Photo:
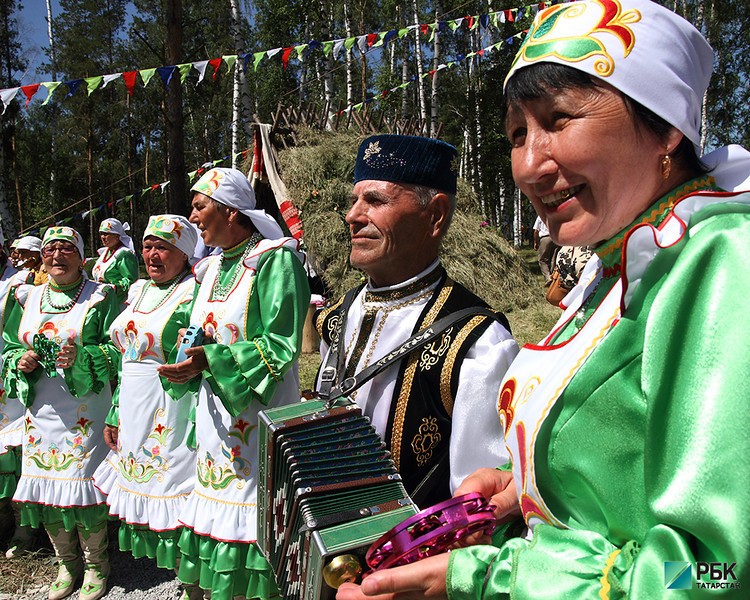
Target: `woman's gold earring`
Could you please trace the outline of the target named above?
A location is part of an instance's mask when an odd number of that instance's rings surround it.
[[[662,157],[661,162],[661,173],[662,179],[666,181],[669,177],[671,173],[671,157],[667,154]]]

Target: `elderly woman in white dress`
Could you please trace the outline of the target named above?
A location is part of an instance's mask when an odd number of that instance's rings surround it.
[[[103,495],[93,485],[92,474],[108,452],[101,431],[111,405],[110,381],[117,376],[120,354],[111,342],[107,332],[120,307],[111,286],[103,286],[86,278],[82,268],[83,242],[79,233],[70,227],[50,227],[43,237],[42,255],[49,277],[47,285],[19,287],[12,303],[4,332],[3,378],[7,395],[21,400],[26,407],[22,453],[22,472],[13,499],[19,505],[22,525],[45,526],[59,561],[59,572],[49,591],[49,600],[58,600],[71,594],[83,574],[80,600],[96,600],[105,594],[109,565],[107,554],[107,509]]]
[[[130,551],[136,559],[145,556],[155,559],[159,567],[175,568],[179,557],[178,540],[182,529],[178,515],[193,488],[195,454],[188,439],[192,431],[191,412],[195,407],[192,394],[169,396],[169,385],[158,376],[157,367],[166,363],[174,353],[179,330],[188,325],[195,283],[190,266],[198,234],[185,217],[165,214],[151,217],[143,235],[143,256],[149,278],[138,280],[131,286],[126,308],[115,320],[110,329],[110,337],[122,354],[119,382],[105,430],[105,439],[113,450],[94,475],[97,487],[107,494],[110,515],[120,519],[119,544],[121,550]]]
[[[182,557],[178,576],[187,585],[197,584],[211,593],[212,600],[230,600],[234,598],[267,598],[277,594],[270,567],[256,546],[257,438],[258,412],[268,406],[277,406],[299,400],[297,360],[301,350],[301,336],[310,296],[305,270],[296,240],[284,237],[280,227],[264,211],[255,209],[255,196],[245,175],[234,169],[209,169],[193,187],[191,222],[198,224],[205,244],[222,248],[222,254],[204,259],[194,269],[198,285],[191,315],[191,323],[202,327],[210,343],[188,350],[188,360],[158,369],[171,382],[200,384],[196,414],[197,457],[195,487],[179,519],[188,527],[179,541]]]

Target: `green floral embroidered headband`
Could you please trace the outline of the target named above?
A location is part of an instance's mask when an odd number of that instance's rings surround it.
[[[143,239],[149,236],[154,236],[174,246],[190,258],[194,256],[197,239],[197,231],[184,216],[168,214],[151,216],[143,234]]]

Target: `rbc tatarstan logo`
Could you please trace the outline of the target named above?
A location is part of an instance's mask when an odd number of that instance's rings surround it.
[[[696,578],[694,582],[693,577],[693,563],[682,561],[664,561],[664,584],[667,590],[689,590],[694,588],[705,589],[740,589],[741,585],[734,572],[737,563],[715,562],[695,562]]]

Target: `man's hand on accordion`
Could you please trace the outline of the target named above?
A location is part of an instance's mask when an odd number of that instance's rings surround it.
[[[359,600],[370,599],[383,600],[432,599],[447,598],[445,581],[450,554],[446,553],[424,559],[408,565],[376,572],[366,577],[361,585],[345,583],[339,588],[336,596],[336,600]]]

